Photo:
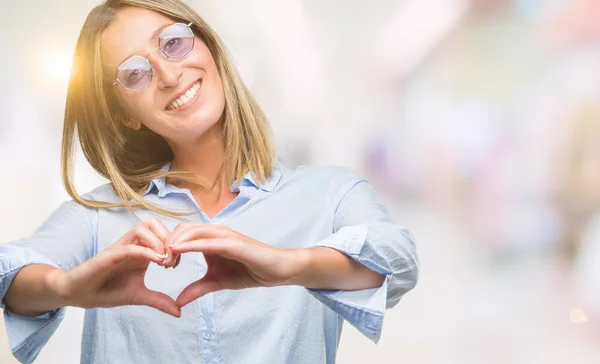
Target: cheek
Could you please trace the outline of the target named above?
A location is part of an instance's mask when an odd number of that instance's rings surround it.
[[[222,85],[222,80],[219,76],[218,72],[216,72],[216,75],[213,82],[215,90],[215,94],[216,101],[220,104],[224,104],[225,97],[224,92],[223,83]]]
[[[225,96],[223,86],[221,79],[216,72],[214,77],[213,75],[210,80],[210,96],[209,100],[210,107],[207,107],[205,111],[207,113],[206,117],[217,120],[221,117],[224,112],[225,106]]]
[[[139,92],[127,96],[121,99],[121,103],[129,116],[142,122],[148,118],[143,117],[151,113],[151,106],[153,103],[147,92]]]
[[[214,95],[213,96],[213,100],[218,101],[216,102],[224,103],[225,96],[224,93],[223,81],[220,75],[217,67],[214,61],[212,59],[208,66],[210,77],[210,83],[213,90]]]

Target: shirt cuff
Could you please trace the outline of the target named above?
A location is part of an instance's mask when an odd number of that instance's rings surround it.
[[[333,248],[346,254],[358,260],[361,251],[366,241],[368,230],[368,226],[367,222],[362,224],[343,227],[333,234],[315,244],[317,246]]]
[[[381,287],[377,288],[352,291],[330,290],[322,290],[308,289],[309,292],[317,299],[335,312],[359,331],[375,343],[379,341],[381,334],[386,304],[387,290],[389,277],[387,277]]]
[[[23,363],[30,363],[34,361],[41,350],[47,343],[60,324],[64,316],[65,308],[60,308],[36,317],[27,317],[21,316],[4,311],[4,319],[12,352],[16,359]]]
[[[14,356],[21,362],[26,363],[32,362],[60,324],[64,315],[64,309],[58,309],[50,311],[35,317],[25,317],[7,311],[3,302],[4,297],[17,274],[23,268],[32,264],[43,264],[57,267],[51,261],[29,248],[5,244],[1,244],[0,249],[0,308],[4,310],[4,318],[10,346]]]
[[[312,295],[351,324],[376,344],[380,338],[386,304],[389,275],[384,272],[379,272],[387,276],[381,287],[354,291],[307,289]],[[368,223],[343,227],[333,234],[315,244],[317,246],[333,248],[347,255],[372,269],[374,265],[365,260],[361,259],[360,254],[366,240],[368,232]]]
[[[8,244],[0,244],[0,308],[5,309],[3,302],[3,300],[12,282],[21,269],[28,265],[39,264],[48,265],[59,268],[56,264],[52,262],[48,259],[29,248],[25,247],[15,246]]]

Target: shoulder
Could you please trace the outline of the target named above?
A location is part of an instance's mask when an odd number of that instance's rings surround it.
[[[83,198],[89,200],[103,202],[120,202],[118,196],[115,192],[113,188],[112,183],[107,183],[102,185],[101,185],[82,195]]]
[[[60,230],[66,227],[71,227],[76,226],[79,228],[86,228],[93,229],[97,220],[98,209],[84,206],[72,199],[62,201],[58,207],[53,210],[47,220],[37,231],[57,229]],[[81,195],[82,199],[96,201],[113,201],[118,198],[113,189],[111,184],[104,184],[86,193]]]
[[[118,202],[119,199],[110,183],[108,183],[97,187],[81,195],[83,199],[91,201],[104,202]],[[97,210],[96,208],[91,208],[83,206],[73,199],[69,199],[63,201],[54,212],[54,215],[74,215],[83,214],[79,217],[85,217],[84,215],[94,214]]]
[[[363,179],[355,173],[352,169],[340,166],[300,166],[293,170],[286,169],[286,179],[296,181],[325,183],[330,184],[342,184],[351,181],[358,181]]]
[[[327,166],[316,165],[312,166],[300,166],[295,169],[291,171],[295,175],[307,178],[319,178],[331,180],[332,179],[338,179],[343,178],[349,179],[358,177],[356,173],[351,169],[346,167],[340,166]]]
[[[320,191],[332,198],[336,198],[340,193],[343,194],[357,184],[365,180],[350,168],[338,166],[301,166],[292,170],[286,169],[283,176],[281,186],[282,188],[291,187],[295,187],[303,189],[309,189],[313,191]]]

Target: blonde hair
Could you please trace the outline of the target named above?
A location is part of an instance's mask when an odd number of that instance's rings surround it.
[[[240,78],[231,61],[224,45],[216,33],[195,11],[179,0],[108,0],[92,10],[85,21],[76,46],[71,77],[68,88],[64,124],[61,161],[63,182],[66,190],[73,199],[84,206],[93,208],[124,207],[131,211],[136,207],[171,216],[179,214],[161,208],[143,199],[143,194],[149,187],[152,180],[163,176],[192,181],[191,174],[184,172],[160,172],[161,168],[173,158],[173,152],[162,137],[145,127],[138,131],[129,130],[121,123],[122,109],[112,90],[111,82],[103,74],[101,51],[101,35],[114,20],[119,10],[126,7],[138,7],[152,10],[165,15],[177,22],[190,23],[194,32],[206,45],[212,54],[221,77],[225,99],[225,109],[222,117],[225,158],[219,176],[209,188],[216,185],[224,172],[231,183],[241,180],[246,173],[252,172],[261,184],[271,175],[275,156],[268,122],[266,117]],[[109,180],[121,201],[117,203],[85,199],[77,193],[73,181],[73,166],[76,141],[77,137],[87,160],[98,173]]]

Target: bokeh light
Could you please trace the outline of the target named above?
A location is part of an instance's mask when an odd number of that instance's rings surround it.
[[[45,54],[42,58],[43,61],[42,66],[44,74],[47,80],[53,83],[63,85],[68,83],[72,67],[72,56],[68,52],[61,50],[51,50]]]

